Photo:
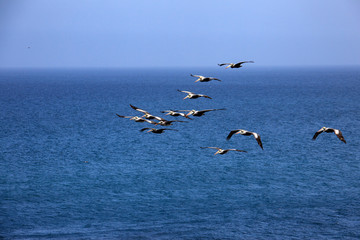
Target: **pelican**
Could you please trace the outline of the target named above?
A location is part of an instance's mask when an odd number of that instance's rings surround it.
[[[199,78],[194,82],[208,82],[212,80],[220,81],[222,80],[212,77],[205,77],[200,75],[196,75],[190,74],[190,76]]]
[[[334,133],[340,140],[346,144],[346,141],[343,136],[341,131],[337,129],[331,128],[323,127],[315,133],[312,139],[315,140],[316,140],[317,136],[322,133],[325,132],[330,133]]]
[[[242,62],[234,63],[226,63],[218,64],[219,66],[228,65],[225,69],[230,68],[228,67],[233,68],[241,68],[242,66],[242,64],[247,63],[254,63],[254,61],[240,61]]]
[[[175,116],[173,117],[181,116],[189,119],[192,119],[187,116],[186,115],[185,113],[181,113],[174,110],[166,110],[165,111],[161,111],[162,113],[166,113],[165,115]]]
[[[216,151],[214,155],[219,154],[223,155],[224,154],[225,154],[230,151],[244,152],[246,153],[247,151],[235,149],[223,149],[216,147],[199,147],[203,149],[208,148],[213,149],[217,149],[217,153]]]
[[[198,117],[202,116],[207,112],[212,111],[223,110],[227,110],[224,108],[220,109],[214,109],[198,110],[179,110],[182,111],[190,111],[185,115],[187,116],[192,115]]]
[[[212,99],[212,98],[206,95],[200,94],[196,94],[188,91],[184,91],[178,90],[177,91],[186,93],[188,94],[184,99],[188,98],[191,99],[195,99],[200,97],[204,97],[207,98]]]
[[[162,119],[164,120],[161,120],[154,125],[168,126],[172,125],[173,122],[185,122],[187,121],[173,120],[168,120]]]
[[[146,119],[140,118],[142,117],[134,116],[124,116],[117,114],[116,114],[118,117],[123,118],[129,118],[129,120],[134,120],[136,122],[147,122],[151,124],[157,124],[157,122]]]
[[[249,136],[253,135],[257,142],[259,146],[263,149],[262,143],[261,140],[260,135],[254,132],[247,131],[247,130],[238,129],[236,130],[232,130],[227,137],[227,141],[228,140],[233,136],[231,135],[237,134],[246,135],[244,136]]]
[[[140,130],[142,132],[146,130],[150,130],[146,132],[151,132],[156,134],[160,134],[164,132],[166,130],[171,130],[178,131],[174,129],[161,128],[163,129],[149,128],[144,128]]]
[[[116,114],[118,117],[123,118],[129,118],[129,120],[134,120],[136,122],[145,122],[146,120],[140,117],[136,116],[125,116],[117,114]]]
[[[155,116],[144,110],[136,107],[130,104],[131,108],[132,108],[137,111],[144,113],[145,114],[141,117],[145,117],[147,119],[152,120],[150,119],[155,119],[161,121],[159,120],[164,120],[163,118]]]

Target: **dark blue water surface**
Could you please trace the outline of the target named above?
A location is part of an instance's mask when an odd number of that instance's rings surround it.
[[[0,238],[12,239],[286,239],[360,239],[360,69],[226,69],[215,67],[213,69],[195,69],[71,70],[1,70],[0,75]],[[144,127],[152,127],[147,123],[138,123],[117,117],[115,113],[132,116],[142,114],[130,108],[129,103],[148,111],[153,114],[165,117],[160,111],[170,109],[194,109],[227,108],[225,111],[210,112],[201,117],[168,127],[180,131],[168,131],[160,135],[138,131]],[[261,134],[264,147],[263,152],[253,137],[236,135],[226,142],[228,131],[241,128]],[[311,140],[313,134],[323,126],[341,129],[348,144],[342,143],[334,134],[322,133],[315,142]],[[196,83],[189,73],[219,77],[223,82]],[[225,155],[214,155],[215,149],[200,149],[208,146],[243,149],[249,153],[231,152]],[[214,99],[186,99],[177,89],[207,94]]]

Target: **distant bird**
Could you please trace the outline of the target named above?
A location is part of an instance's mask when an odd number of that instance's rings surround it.
[[[313,140],[315,140],[319,134],[323,133],[324,132],[330,133],[334,133],[340,140],[346,144],[346,141],[343,136],[341,131],[337,129],[331,128],[323,127],[315,133],[312,139]]]
[[[123,118],[129,118],[129,120],[134,120],[136,122],[144,122],[149,120],[147,120],[137,116],[124,116],[117,114],[116,114],[118,117]]]
[[[200,94],[196,94],[188,91],[184,91],[178,90],[177,91],[186,93],[188,94],[184,99],[188,98],[191,99],[196,99],[200,97],[203,97],[207,98],[212,99],[212,98],[206,95]]]
[[[189,119],[192,119],[185,115],[187,114],[179,112],[178,112],[174,110],[166,110],[165,111],[161,111],[162,113],[166,113],[165,115],[175,116],[173,117],[181,116]]]
[[[230,68],[228,67],[233,68],[241,68],[242,66],[242,64],[247,63],[254,63],[254,61],[241,61],[243,62],[233,63],[226,63],[218,64],[219,66],[228,65],[225,69]]]
[[[178,131],[174,129],[161,128],[163,129],[148,128],[144,128],[140,130],[142,132],[146,130],[150,130],[146,132],[151,132],[156,134],[160,134],[164,132],[165,130],[169,130]]]
[[[199,147],[203,149],[205,148],[216,149],[217,149],[217,153],[216,151],[214,155],[219,154],[223,155],[224,154],[225,154],[230,151],[244,152],[248,152],[247,151],[235,149],[223,149],[216,147]]]
[[[254,132],[247,131],[247,130],[238,129],[236,130],[232,130],[228,135],[226,139],[228,140],[235,134],[240,134],[245,136],[249,136],[253,135],[257,142],[259,146],[263,149],[263,146],[261,140],[260,135]]]
[[[141,117],[145,117],[147,119],[152,120],[150,119],[155,119],[161,121],[159,120],[164,120],[163,118],[155,116],[144,110],[136,107],[130,104],[131,108],[132,108],[137,111],[144,113],[145,114]]]
[[[200,75],[196,75],[190,74],[190,76],[199,78],[194,82],[208,82],[212,80],[221,81],[220,79],[212,77],[205,77]]]
[[[214,109],[198,110],[178,110],[181,111],[187,111],[189,112],[185,115],[187,116],[192,115],[198,117],[202,116],[207,112],[212,111],[223,110],[227,110],[224,108],[220,109]]]

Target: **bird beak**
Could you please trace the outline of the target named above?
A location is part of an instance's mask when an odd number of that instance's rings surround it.
[[[225,68],[226,69],[230,67],[230,66],[230,65]]]
[[[220,152],[216,152],[214,155],[218,154]]]
[[[184,100],[189,97],[187,96],[182,99]]]

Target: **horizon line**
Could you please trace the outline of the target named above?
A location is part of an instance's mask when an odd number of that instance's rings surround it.
[[[148,66],[150,67],[144,66],[139,67],[127,66],[46,66],[7,66],[9,67],[0,66],[0,70],[83,70],[114,70],[149,69],[191,69],[198,68],[205,69],[214,68],[214,66]],[[279,69],[280,68],[359,68],[360,64],[332,65],[327,65],[265,65],[249,66],[245,68],[249,70],[256,68],[260,68],[264,69],[275,68]],[[215,68],[220,69],[220,67],[215,64]]]

